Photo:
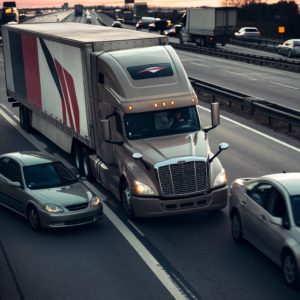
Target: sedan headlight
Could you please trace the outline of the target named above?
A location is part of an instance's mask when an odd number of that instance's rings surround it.
[[[91,206],[98,206],[96,205],[100,204],[101,201],[99,197],[95,196],[94,196],[91,201]]]
[[[225,170],[223,168],[216,177],[214,181],[213,187],[214,186],[216,186],[221,185],[225,183],[226,183],[227,179],[226,178]]]
[[[138,181],[134,181],[134,182],[136,189],[137,194],[155,194],[153,190],[148,186],[145,184]]]
[[[58,212],[63,212],[64,210],[60,207],[54,204],[45,204],[44,207],[45,210],[49,212],[55,213]]]

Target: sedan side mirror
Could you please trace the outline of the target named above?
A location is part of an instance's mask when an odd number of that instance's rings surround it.
[[[271,216],[270,218],[270,222],[273,224],[280,226],[283,226],[283,219],[278,217]]]
[[[17,182],[11,182],[10,185],[14,187],[19,187],[20,188],[22,186],[21,183]]]

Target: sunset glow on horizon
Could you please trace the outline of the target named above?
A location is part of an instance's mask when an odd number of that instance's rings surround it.
[[[50,0],[46,0],[42,1],[38,0],[20,0],[16,2],[18,8],[25,8],[56,7],[61,7],[65,2],[69,4],[70,7],[72,7],[76,4],[81,4],[85,6],[94,6],[98,5],[115,6],[119,5],[120,6],[124,6],[124,0],[108,0],[104,1],[98,0],[78,1]],[[164,0],[160,1],[154,0],[139,0],[138,2],[147,2],[149,7],[153,6],[172,7],[193,7],[205,5],[210,6],[215,6],[217,7],[221,5],[222,0],[187,0],[189,1],[179,0],[176,1],[172,0]],[[265,0],[261,2],[266,2],[270,4],[278,2],[278,0]]]

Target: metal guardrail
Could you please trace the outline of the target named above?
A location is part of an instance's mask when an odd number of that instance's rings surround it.
[[[281,121],[289,125],[289,131],[292,132],[292,126],[300,127],[300,111],[292,109],[288,107],[277,104],[261,99],[252,96],[233,90],[200,80],[193,77],[189,77],[190,82],[195,90],[199,94],[200,91],[209,94],[213,96],[213,100],[214,102],[216,97],[223,99],[230,102],[230,107],[232,102],[241,105],[242,109],[244,106],[251,109],[251,114],[255,112],[269,117],[269,123],[271,126],[271,120],[274,119]]]
[[[275,49],[279,45],[283,44],[283,41],[278,39],[268,39],[261,37],[260,38],[250,37],[245,38],[243,37],[236,37],[234,36],[230,38],[231,40],[247,42],[252,43],[256,43],[260,45],[264,45],[267,46],[272,45]]]
[[[185,45],[173,43],[168,43],[174,48],[180,50],[201,54],[207,55],[214,56],[227,59],[234,59],[243,62],[257,64],[258,62],[260,66],[267,66],[267,67],[271,65],[283,68],[288,68],[286,67],[292,68],[292,71],[295,72],[300,73],[300,61],[293,61],[280,58],[276,58],[264,56],[255,55],[228,51],[222,49],[214,48],[209,48],[192,45]],[[286,71],[291,71],[290,69]]]

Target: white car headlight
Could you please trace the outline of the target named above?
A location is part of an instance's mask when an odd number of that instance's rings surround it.
[[[99,197],[95,196],[94,196],[91,201],[91,206],[95,206],[99,204],[100,204],[101,201]]]
[[[227,182],[225,171],[223,168],[216,177],[214,181],[213,187],[214,186],[216,186],[221,185]]]
[[[137,194],[155,194],[153,190],[148,186],[145,184],[138,181],[134,181],[134,182],[136,189]]]
[[[49,212],[55,213],[59,212],[63,212],[64,210],[60,207],[54,204],[45,204],[44,207],[45,210]]]

